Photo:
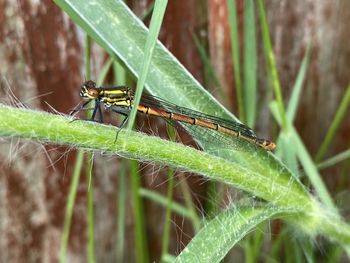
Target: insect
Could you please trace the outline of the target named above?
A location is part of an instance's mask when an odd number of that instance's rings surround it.
[[[254,131],[246,125],[239,123],[235,121],[209,115],[183,107],[174,104],[157,97],[150,95],[143,95],[137,108],[138,112],[142,113],[149,116],[156,116],[168,120],[206,128],[214,131],[225,136],[218,136],[218,139],[224,137],[226,141],[231,140],[239,139],[256,145],[268,151],[272,151],[277,147],[274,142],[264,139],[258,138]],[[88,79],[81,87],[80,92],[80,96],[89,99],[81,106],[71,112],[74,113],[83,110],[90,101],[95,101],[95,105],[93,109],[91,120],[95,120],[96,115],[98,111],[103,123],[101,105],[102,102],[105,108],[109,110],[125,116],[125,118],[121,125],[122,128],[127,120],[129,113],[133,106],[134,96],[134,91],[126,86],[97,87],[94,81]]]

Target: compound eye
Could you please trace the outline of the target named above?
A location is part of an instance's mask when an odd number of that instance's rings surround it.
[[[81,86],[80,95],[82,97],[93,99],[97,99],[100,95],[100,92],[98,88],[96,88],[96,86],[95,82],[91,81],[87,81]]]
[[[99,96],[99,92],[95,89],[89,89],[88,91],[88,95],[91,97],[96,98]]]

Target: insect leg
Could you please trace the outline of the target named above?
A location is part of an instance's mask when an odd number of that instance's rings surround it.
[[[92,99],[90,99],[85,102],[84,103],[84,104],[70,111],[69,115],[71,116],[77,112],[84,110],[88,110],[84,108],[89,102],[91,102]]]
[[[97,99],[95,102],[95,106],[93,110],[93,112],[91,116],[90,121],[95,121],[95,118],[97,110],[99,106],[99,102]]]
[[[116,135],[114,143],[116,143],[116,142],[118,138],[119,133],[125,126],[127,122],[129,116],[128,114],[130,110],[125,108],[109,108],[110,110],[114,112],[122,115],[125,116],[125,117],[118,129]]]
[[[97,106],[97,109],[99,113],[100,118],[100,122],[103,123],[104,121],[103,120],[103,116],[101,108],[101,106],[99,103]]]

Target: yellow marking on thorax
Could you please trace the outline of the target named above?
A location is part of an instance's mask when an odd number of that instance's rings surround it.
[[[113,104],[114,106],[118,106],[129,107],[130,105],[130,101],[129,101],[123,100],[125,101],[121,101],[115,102]]]
[[[116,102],[117,103],[121,101],[126,101],[129,99],[125,98],[113,98],[105,97],[102,99],[102,101],[106,101],[112,103]]]
[[[124,90],[120,90],[116,89],[117,90],[102,90],[100,94],[103,95],[115,95],[126,94],[128,93]]]
[[[102,99],[102,102],[109,104],[111,105],[109,106],[118,106],[127,107],[131,106],[131,104],[130,100],[123,98],[110,98],[106,97]]]

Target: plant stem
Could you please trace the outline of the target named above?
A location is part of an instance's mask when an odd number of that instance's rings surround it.
[[[203,175],[208,178],[223,182],[235,186],[267,201],[272,205],[291,210],[293,213],[298,212],[298,216],[291,216],[286,218],[299,226],[310,235],[322,234],[341,243],[345,246],[350,246],[350,227],[338,216],[320,205],[301,185],[291,174],[287,176],[286,171],[281,164],[275,163],[272,172],[259,173],[258,167],[249,168],[242,163],[234,162],[202,152],[180,144],[166,141],[156,137],[143,135],[135,132],[120,131],[118,141],[114,144],[116,128],[85,121],[73,121],[66,117],[24,109],[20,109],[6,106],[0,104],[0,137],[15,137],[41,141],[100,151],[108,151],[129,158],[152,162],[163,165],[167,165]],[[268,164],[262,171],[272,169]]]

